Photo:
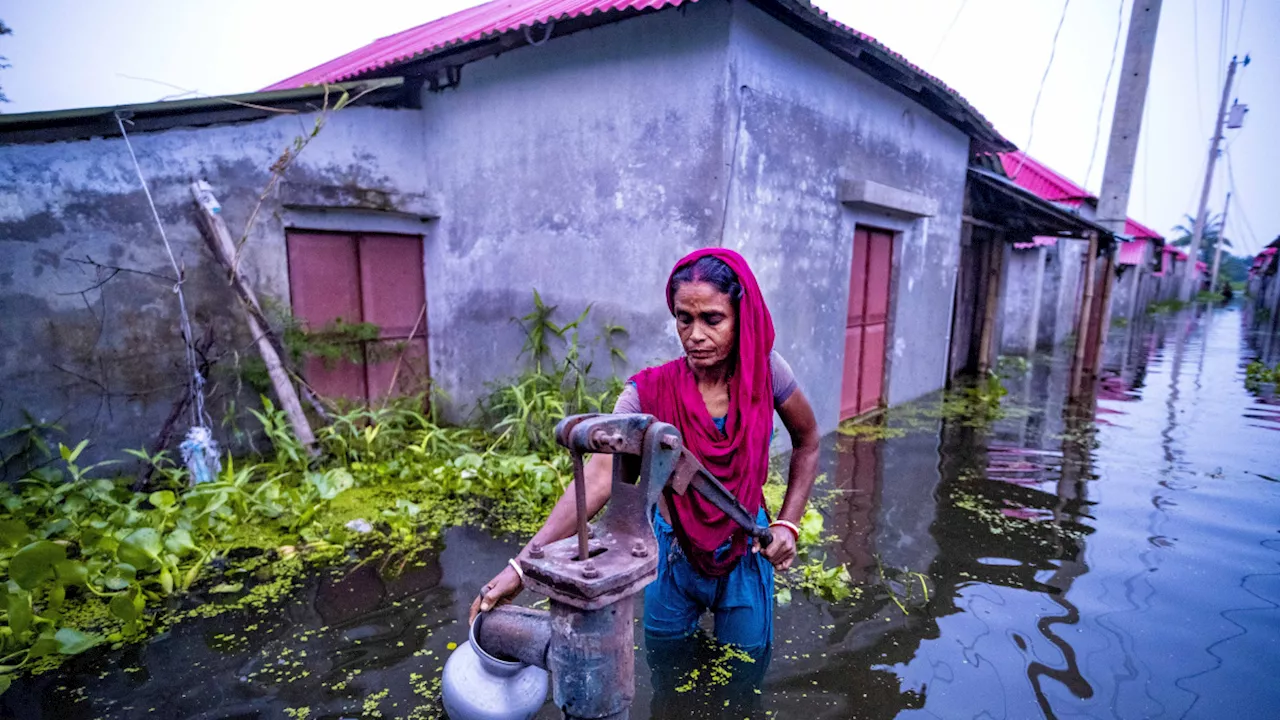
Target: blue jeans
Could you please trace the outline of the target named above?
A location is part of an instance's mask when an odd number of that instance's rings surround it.
[[[657,579],[645,588],[644,624],[647,637],[660,640],[686,638],[696,633],[700,616],[709,609],[714,615],[715,637],[719,642],[736,646],[748,652],[765,650],[772,644],[773,627],[774,567],[762,554],[746,552],[728,575],[718,578],[705,577],[695,570],[685,556],[670,524],[656,511],[653,518],[659,558]],[[768,520],[762,507],[756,520],[763,525]],[[727,551],[728,543],[717,551]]]

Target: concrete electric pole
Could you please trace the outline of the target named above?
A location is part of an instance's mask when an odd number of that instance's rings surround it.
[[[1231,193],[1227,192],[1225,200],[1221,223],[1216,241],[1211,271],[1209,277],[1210,281],[1209,292],[1214,292],[1214,287],[1217,277],[1220,265],[1220,258],[1225,237],[1226,221],[1231,199]]]
[[[1213,175],[1223,134],[1223,128],[1227,115],[1227,104],[1238,63],[1234,55],[1229,66],[1215,123],[1215,131],[1210,145],[1207,166],[1190,246],[1188,250],[1190,257],[1189,262],[1195,262],[1198,257],[1204,229],[1207,219],[1206,215]],[[1190,299],[1190,289],[1195,275],[1192,271],[1185,280],[1181,300]],[[1215,274],[1217,269],[1217,261],[1215,255],[1214,270]],[[1248,63],[1247,55],[1244,63]]]
[[[1103,174],[1097,213],[1098,223],[1117,234],[1124,234],[1130,191],[1156,39],[1162,0],[1135,0],[1132,8]],[[1078,353],[1071,385],[1071,396],[1076,397],[1082,390],[1082,375],[1096,371],[1102,343],[1109,326],[1110,285],[1114,280],[1112,276],[1114,245],[1109,245],[1101,283],[1101,292],[1096,292],[1098,305],[1095,309],[1087,292],[1076,340],[1084,345],[1085,353]],[[1098,337],[1089,337],[1091,321],[1096,318],[1094,328]],[[1084,280],[1092,285],[1098,280],[1087,276]]]
[[[1108,148],[1101,185],[1097,215],[1099,223],[1117,234],[1123,234],[1127,216],[1127,210],[1144,108],[1148,87],[1162,0],[1136,0],[1132,10],[1114,111]]]

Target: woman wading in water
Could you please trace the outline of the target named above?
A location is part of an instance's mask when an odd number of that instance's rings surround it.
[[[733,251],[713,248],[695,251],[677,263],[667,283],[666,299],[684,350],[684,357],[640,372],[628,381],[615,406],[614,413],[647,413],[680,429],[686,446],[762,524],[768,520],[763,501],[775,409],[789,432],[793,447],[786,495],[777,519],[772,522],[774,542],[761,550],[731,519],[695,493],[663,497],[654,521],[659,561],[657,579],[645,588],[644,624],[648,646],[693,636],[704,611],[713,613],[716,640],[756,656],[767,656],[773,633],[774,569],[787,570],[795,558],[798,529],[816,474],[819,436],[813,411],[786,361],[772,350],[775,329],[755,278],[744,259]],[[530,542],[545,545],[575,533],[574,487],[570,486]],[[584,470],[589,514],[595,515],[605,504],[611,491],[612,455],[593,455]],[[509,566],[491,580],[471,606],[471,618],[515,597],[522,589],[521,577]]]

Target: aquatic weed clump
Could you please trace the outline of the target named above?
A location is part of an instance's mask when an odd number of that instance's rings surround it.
[[[545,516],[572,476],[567,457],[503,452],[491,435],[471,429],[442,429],[406,404],[381,410],[358,410],[340,417],[316,434],[325,452],[314,461],[290,434],[284,415],[265,398],[258,419],[275,450],[270,457],[228,458],[216,480],[188,488],[185,468],[176,466],[162,454],[148,459],[159,471],[158,489],[147,495],[131,491],[129,478],[108,476],[109,463],[83,467],[77,463],[88,442],[61,448],[61,467],[45,466],[11,486],[0,486],[0,560],[6,568],[0,586],[0,691],[20,672],[51,667],[61,658],[104,643],[115,645],[137,640],[183,619],[270,604],[290,592],[310,564],[354,561],[375,562],[394,572],[448,527],[471,523],[499,533],[528,531]]]

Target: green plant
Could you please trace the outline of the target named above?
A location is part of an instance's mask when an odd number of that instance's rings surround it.
[[[398,350],[395,345],[384,346],[374,342],[380,338],[381,330],[378,325],[364,322],[351,323],[339,318],[321,327],[309,329],[296,317],[276,303],[266,303],[265,309],[272,321],[273,329],[283,344],[287,364],[299,372],[310,358],[320,360],[325,368],[332,368],[340,362],[362,365],[394,357]],[[272,387],[264,362],[257,355],[240,360],[239,368],[240,378],[260,393],[267,393]]]
[[[1176,299],[1154,302],[1147,306],[1146,313],[1153,315],[1164,314],[1176,312],[1186,307],[1186,303]]]
[[[941,410],[941,418],[972,426],[983,426],[1006,416],[1001,404],[1002,399],[1007,393],[998,374],[989,371],[985,377],[973,384],[945,394]]]
[[[8,445],[8,449],[0,453],[0,478],[7,477],[12,472],[19,475],[49,462],[53,457],[50,444],[51,436],[63,434],[63,430],[59,425],[38,420],[24,410],[23,415],[25,420],[23,424],[0,433],[0,446]]]
[[[580,332],[591,311],[590,305],[572,321],[558,325],[552,319],[558,306],[545,304],[536,289],[533,294],[534,310],[515,321],[520,323],[526,339],[519,356],[529,358],[531,367],[510,382],[495,386],[482,404],[482,411],[490,430],[499,436],[499,445],[515,453],[555,452],[554,427],[565,416],[581,413],[610,411],[623,385],[615,376],[602,380],[591,375],[592,364],[583,360]],[[626,331],[617,325],[606,325],[603,335],[609,345],[611,362],[616,359],[625,360],[625,355],[611,343]]]
[[[997,366],[997,372],[1000,376],[1007,377],[1011,377],[1015,375],[1023,375],[1031,369],[1031,362],[1026,357],[1018,356],[1008,356],[1002,355],[998,357]]]
[[[1266,383],[1280,384],[1280,363],[1273,367],[1269,368],[1259,360],[1254,360],[1246,367],[1245,378],[1246,387],[1252,389],[1256,389],[1258,385]]]

